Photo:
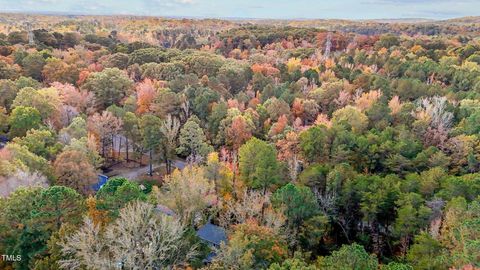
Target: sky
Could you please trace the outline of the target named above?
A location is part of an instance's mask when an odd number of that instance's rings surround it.
[[[94,15],[107,15],[114,14],[183,17],[216,18],[260,18],[283,19],[309,19],[313,18],[326,19],[377,19],[410,18],[444,19],[467,16],[475,16],[480,15],[480,0],[0,0],[0,12],[52,13]]]

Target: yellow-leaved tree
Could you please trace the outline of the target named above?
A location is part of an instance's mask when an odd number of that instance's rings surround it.
[[[157,192],[156,196],[159,203],[173,210],[184,224],[190,224],[196,221],[200,221],[208,215],[209,211],[217,202],[217,195],[216,195],[214,182],[206,178],[202,167],[189,166],[180,171],[181,170],[176,170],[170,175],[166,177],[165,182],[161,190]]]

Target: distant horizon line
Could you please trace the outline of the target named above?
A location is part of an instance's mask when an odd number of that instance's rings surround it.
[[[283,18],[265,17],[217,17],[186,15],[185,16],[179,15],[157,15],[139,14],[117,13],[94,13],[74,12],[52,11],[31,11],[1,10],[0,14],[29,15],[59,16],[114,16],[137,17],[169,18],[170,19],[197,19],[206,20],[210,19],[225,20],[267,20],[290,21],[326,20],[356,21],[415,21],[436,22],[456,19],[480,17],[480,16],[465,16],[444,18],[440,18],[412,17],[374,18],[355,19],[351,18],[335,18],[307,17],[303,18],[287,17]]]

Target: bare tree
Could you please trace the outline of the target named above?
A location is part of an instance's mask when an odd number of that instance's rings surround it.
[[[166,120],[163,121],[160,130],[165,139],[163,146],[164,150],[164,156],[167,174],[170,174],[172,170],[172,160],[175,156],[175,152],[177,145],[177,137],[179,133],[180,127],[180,121],[176,117],[172,117],[169,113]]]
[[[196,221],[198,217],[202,218],[207,217],[210,210],[214,207],[217,202],[217,196],[215,193],[215,187],[214,182],[209,180],[205,176],[204,170],[202,167],[188,166],[182,170],[176,170],[165,178],[165,183],[160,191],[156,194],[158,202],[174,210],[185,224],[191,224]]]
[[[231,225],[244,223],[250,220],[256,220],[260,225],[268,227],[278,232],[285,222],[285,218],[281,211],[275,210],[270,204],[270,194],[264,194],[258,191],[245,191],[241,197],[237,200],[228,200],[223,202],[222,209],[219,218],[220,225],[226,228]]]
[[[115,137],[120,131],[124,122],[121,119],[114,116],[111,112],[104,110],[102,114],[96,113],[88,119],[88,127],[89,131],[93,133],[97,138],[100,142],[101,147],[102,151],[102,157],[106,158],[106,150],[111,143],[112,159],[113,157],[114,148],[113,146]]]
[[[185,95],[182,95],[181,100],[182,98],[181,108],[182,110],[181,119],[184,123],[185,122],[189,119],[190,115],[190,103]]]
[[[339,225],[343,232],[348,242],[350,242],[349,235],[349,227],[350,219],[338,215],[339,210],[336,203],[337,199],[337,193],[333,190],[322,194],[315,190],[315,194],[321,210],[323,214],[329,218],[333,222]]]
[[[48,187],[48,182],[47,178],[37,171],[32,173],[18,169],[12,175],[6,176],[0,176],[0,197],[6,197],[20,187]]]
[[[111,257],[109,257],[106,250],[108,249],[106,241],[101,235],[99,226],[95,226],[93,221],[87,217],[83,226],[74,234],[69,237],[62,243],[61,242],[63,256],[70,259],[66,259],[59,261],[61,268],[66,269],[101,269],[99,270],[108,269],[113,269],[115,263]]]
[[[98,269],[103,270],[119,268],[136,270],[145,269],[170,269],[176,266],[183,266],[197,254],[197,246],[186,239],[186,228],[178,219],[156,212],[154,207],[147,203],[137,201],[130,204],[120,211],[120,217],[102,232],[90,219],[86,219],[84,226],[75,233],[67,238],[62,244],[62,252],[65,257],[72,258],[59,261],[62,269]]]
[[[420,100],[417,109],[415,116],[418,118],[423,115],[428,120],[431,127],[437,129],[435,128],[440,128],[449,129],[452,123],[453,119],[453,113],[448,111],[447,110],[447,97],[442,97],[437,96],[429,98],[424,98]]]
[[[413,114],[417,119],[422,120],[428,122],[428,127],[423,135],[423,140],[426,145],[432,145],[440,148],[444,148],[447,140],[448,140],[448,134],[453,121],[453,113],[448,111],[447,108],[448,103],[446,97],[440,97],[436,96],[434,97],[421,99],[416,110]]]

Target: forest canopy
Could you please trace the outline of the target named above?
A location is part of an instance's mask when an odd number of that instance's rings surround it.
[[[480,19],[432,22],[394,22],[323,20],[204,20],[119,16],[55,16],[0,14],[0,230],[0,254],[20,256],[0,260],[0,269],[274,269],[480,269],[480,80]],[[222,241],[204,236],[211,229]]]

